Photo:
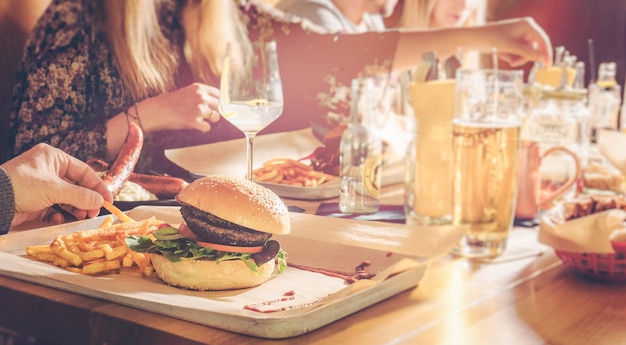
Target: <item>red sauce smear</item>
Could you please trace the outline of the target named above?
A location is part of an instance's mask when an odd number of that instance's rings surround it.
[[[365,271],[366,267],[370,266],[370,261],[364,261],[355,268],[355,272],[351,273],[333,270],[324,269],[306,266],[296,264],[292,263],[288,263],[288,266],[299,269],[322,274],[329,276],[338,278],[342,278],[346,283],[351,284],[358,280],[365,279],[372,279],[375,275],[374,273],[370,273]]]
[[[353,273],[318,268],[288,263],[290,267],[322,274],[329,276],[343,279],[346,283],[351,284],[361,279],[370,279],[376,275],[365,271],[365,268],[372,264],[367,260],[355,267],[355,272]],[[295,300],[295,292],[292,290],[284,293],[282,297],[272,300],[244,306],[244,309],[261,313],[270,313],[296,309],[310,306],[315,304],[315,302],[293,305],[272,309],[263,309],[263,307],[267,307],[282,302]]]
[[[285,292],[282,297],[272,300],[249,305],[245,305],[243,308],[252,311],[262,313],[270,313],[289,310],[301,308],[313,305],[317,302],[314,302],[288,306],[274,309],[260,309],[266,306],[270,306],[277,303],[286,301],[295,300],[295,293],[292,289],[291,291]]]

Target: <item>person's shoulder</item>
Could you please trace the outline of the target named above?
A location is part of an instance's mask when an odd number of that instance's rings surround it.
[[[341,11],[337,8],[331,0],[281,0],[276,7],[282,11],[290,15],[299,17],[309,21],[313,24],[321,28],[327,32],[339,32],[345,30],[345,17]]]
[[[35,45],[40,48],[54,49],[70,45],[77,37],[85,35],[90,30],[94,17],[94,8],[93,1],[85,0],[53,0],[39,19],[32,31],[30,39],[40,43]]]
[[[243,13],[247,18],[249,28],[271,25],[281,25],[286,26],[273,32],[280,32],[287,33],[295,31],[302,30],[308,33],[312,33],[323,34],[328,32],[325,28],[320,26],[301,16],[282,10],[276,5],[270,5],[258,0],[249,0],[248,5],[240,7]]]

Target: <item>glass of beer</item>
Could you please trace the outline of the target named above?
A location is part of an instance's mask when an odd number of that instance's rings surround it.
[[[453,224],[467,226],[469,231],[453,250],[453,254],[473,258],[491,258],[499,256],[504,252],[508,235],[513,223],[516,197],[518,166],[518,151],[520,130],[522,115],[523,71],[495,70],[459,70],[456,77],[454,118],[453,119],[453,143],[452,220]]]

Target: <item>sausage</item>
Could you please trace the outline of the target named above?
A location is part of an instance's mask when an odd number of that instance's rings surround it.
[[[155,195],[158,199],[172,199],[184,188],[188,185],[187,181],[180,178],[165,176],[161,176],[142,174],[132,172],[128,180],[137,184]],[[97,172],[106,172],[109,168],[109,164],[101,159],[89,159],[86,163]]]
[[[136,165],[143,147],[143,132],[139,126],[132,121],[129,125],[127,135],[125,140],[121,147],[115,160],[102,179],[108,187],[109,191],[115,196],[119,194],[125,182],[128,180]]]
[[[90,166],[95,172],[106,172],[109,168],[109,164],[103,160],[94,158],[86,161],[86,164]]]
[[[129,181],[136,183],[143,187],[143,188],[156,195],[158,199],[172,199],[184,188],[189,184],[184,180],[179,178],[168,176],[145,175],[145,174],[134,173],[130,175]]]

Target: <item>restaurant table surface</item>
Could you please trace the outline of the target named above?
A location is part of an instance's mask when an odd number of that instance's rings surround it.
[[[284,339],[265,339],[247,336],[201,325],[129,307],[7,277],[0,276],[0,300],[3,304],[3,311],[0,315],[0,326],[58,344],[337,344],[626,344],[626,283],[611,283],[589,279],[565,267],[550,249],[534,241],[529,254],[495,263],[477,262],[449,255],[432,263],[417,286],[323,327],[300,336]],[[402,203],[403,193],[401,184],[384,187],[381,203],[398,205]],[[314,215],[321,201],[284,200],[287,205],[299,207]],[[537,232],[536,228],[514,228],[512,235],[524,232]]]

